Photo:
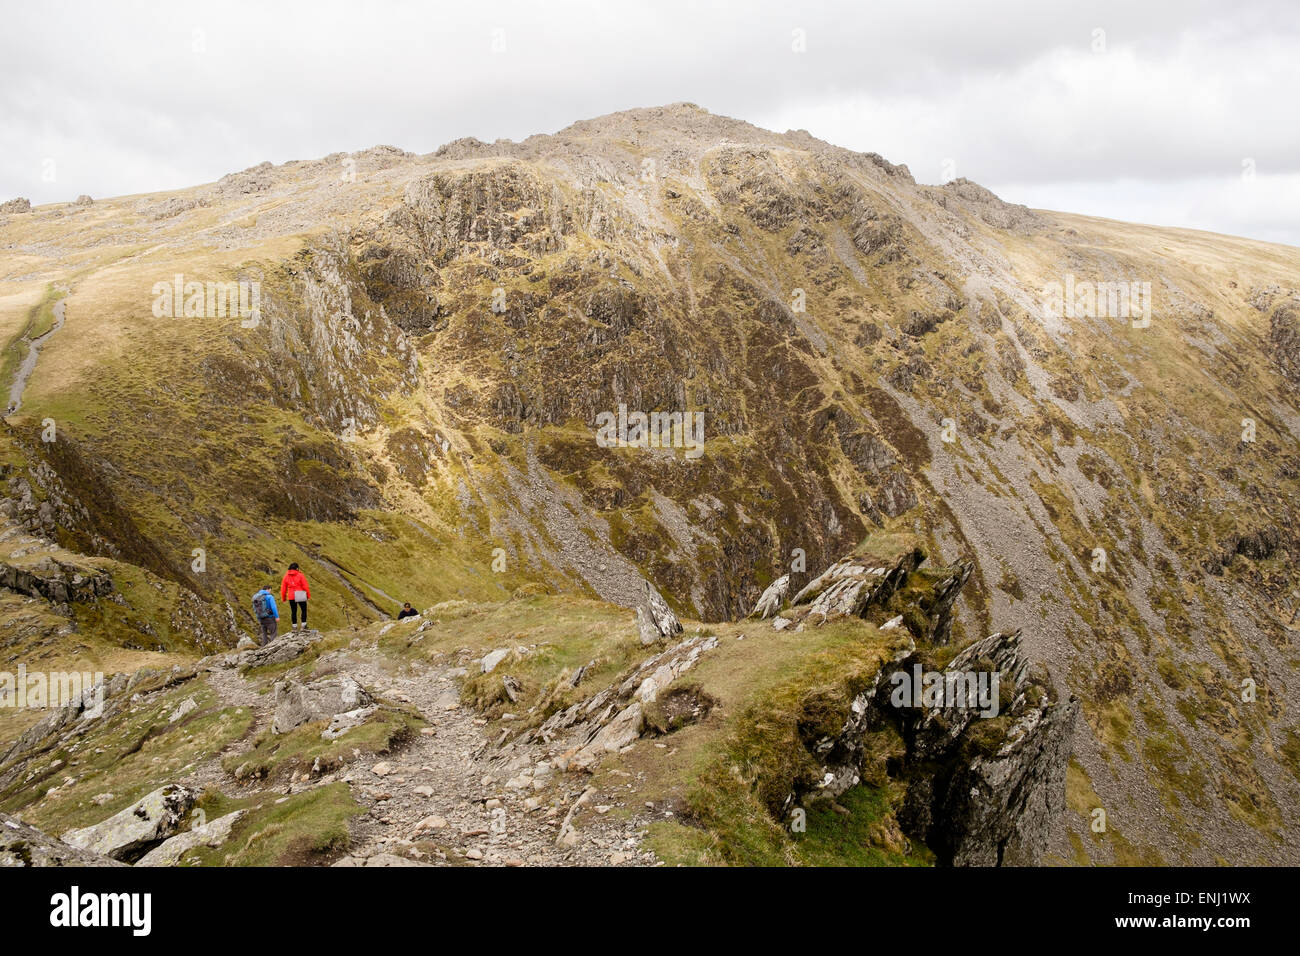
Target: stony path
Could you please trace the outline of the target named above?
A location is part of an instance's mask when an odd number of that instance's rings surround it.
[[[355,763],[344,778],[353,785],[358,800],[372,809],[356,829],[353,861],[409,855],[415,842],[428,841],[446,848],[447,859],[510,865],[643,865],[655,861],[637,850],[640,824],[604,819],[584,777],[553,772],[545,748],[523,745],[504,752],[489,746],[481,720],[459,703],[456,669],[444,666],[399,676],[379,670],[374,659],[351,655],[336,662],[341,670],[384,696],[414,705],[431,725],[405,750],[388,761]],[[569,811],[580,799],[582,804],[570,820]],[[435,853],[426,858],[428,862],[445,862]]]
[[[457,679],[465,671],[450,666],[415,664],[396,673],[368,646],[324,654],[318,663],[353,678],[381,697],[415,707],[429,725],[393,755],[364,756],[334,774],[289,785],[292,793],[339,780],[350,784],[354,797],[368,812],[354,821],[352,850],[333,865],[655,865],[655,857],[638,846],[644,819],[617,820],[605,814],[617,803],[589,787],[590,777],[552,771],[548,758],[553,756],[543,745],[492,746],[485,733],[485,722],[461,704]],[[227,705],[252,707],[256,716],[256,733],[271,723],[271,700],[233,669],[216,668],[206,678]],[[230,783],[220,766],[223,755],[213,755],[184,782],[228,789]]]
[[[28,343],[28,350],[16,374],[11,387],[6,415],[11,415],[21,407],[22,398],[28,381],[36,366],[40,350],[47,340],[60,330],[64,326],[66,305],[65,300],[61,299],[53,305],[53,323],[51,328]]]

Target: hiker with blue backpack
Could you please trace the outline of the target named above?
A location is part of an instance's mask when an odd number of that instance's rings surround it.
[[[270,586],[265,586],[253,595],[253,603],[254,611],[261,629],[261,639],[260,643],[263,647],[275,639],[277,635],[279,614]]]

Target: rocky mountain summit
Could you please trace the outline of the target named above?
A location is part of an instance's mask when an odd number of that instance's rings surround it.
[[[1300,252],[1285,246],[1024,209],[965,179],[931,187],[885,159],[674,104],[587,120],[522,142],[458,140],[424,156],[389,147],[236,171],[215,183],[164,194],[0,208],[0,311],[11,412],[0,430],[0,667],[103,672],[106,717],[0,709],[0,810],[53,838],[98,826],[164,787],[184,787],[195,801],[174,823],[122,853],[134,863],[196,829],[170,862],[448,862],[1295,863],[1300,757],[1294,705],[1300,352]],[[235,651],[254,627],[248,598],[293,560],[313,582],[313,633]],[[999,675],[978,706],[895,706],[896,675],[917,669],[941,685]],[[425,611],[419,619],[389,620],[404,600]]]

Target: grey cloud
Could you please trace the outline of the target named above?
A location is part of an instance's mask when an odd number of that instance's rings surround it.
[[[491,3],[440,5],[325,1],[310,3],[54,3],[11,10],[0,48],[0,193],[45,201],[186,187],[268,159],[277,162],[388,143],[423,153],[460,136],[521,138],[613,110],[685,100],[772,128],[804,128],[827,140],[910,164],[919,179],[936,182],[945,157],[978,182],[1015,184],[1044,205],[1091,211],[1120,180],[1156,183],[1166,215],[1201,216],[1208,229],[1226,217],[1189,189],[1179,207],[1177,183],[1231,178],[1246,156],[1257,160],[1263,190],[1300,171],[1300,134],[1284,103],[1300,84],[1300,22],[1282,2],[1100,2],[1062,9],[1045,3]],[[1232,218],[1248,234],[1276,234],[1276,223]],[[791,52],[794,29],[806,30],[807,53]],[[1105,30],[1107,53],[1092,53],[1093,30]],[[40,178],[47,157],[58,163],[55,183]],[[495,29],[504,30],[505,52],[491,52]]]

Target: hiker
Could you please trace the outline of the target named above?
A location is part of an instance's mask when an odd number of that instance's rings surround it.
[[[271,591],[271,586],[267,585],[261,588],[253,597],[253,604],[256,617],[261,628],[261,636],[260,645],[264,646],[274,640],[277,635],[279,615],[277,606]]]
[[[416,616],[420,613],[416,611],[409,602],[405,602],[403,607],[399,612],[397,616],[398,620],[409,617]]]
[[[307,630],[307,602],[310,598],[310,591],[308,583],[305,577],[299,569],[299,565],[295,562],[290,564],[288,570],[283,577],[281,585],[281,598],[290,602],[292,629],[299,630],[298,617],[300,611],[302,616],[301,629]]]

